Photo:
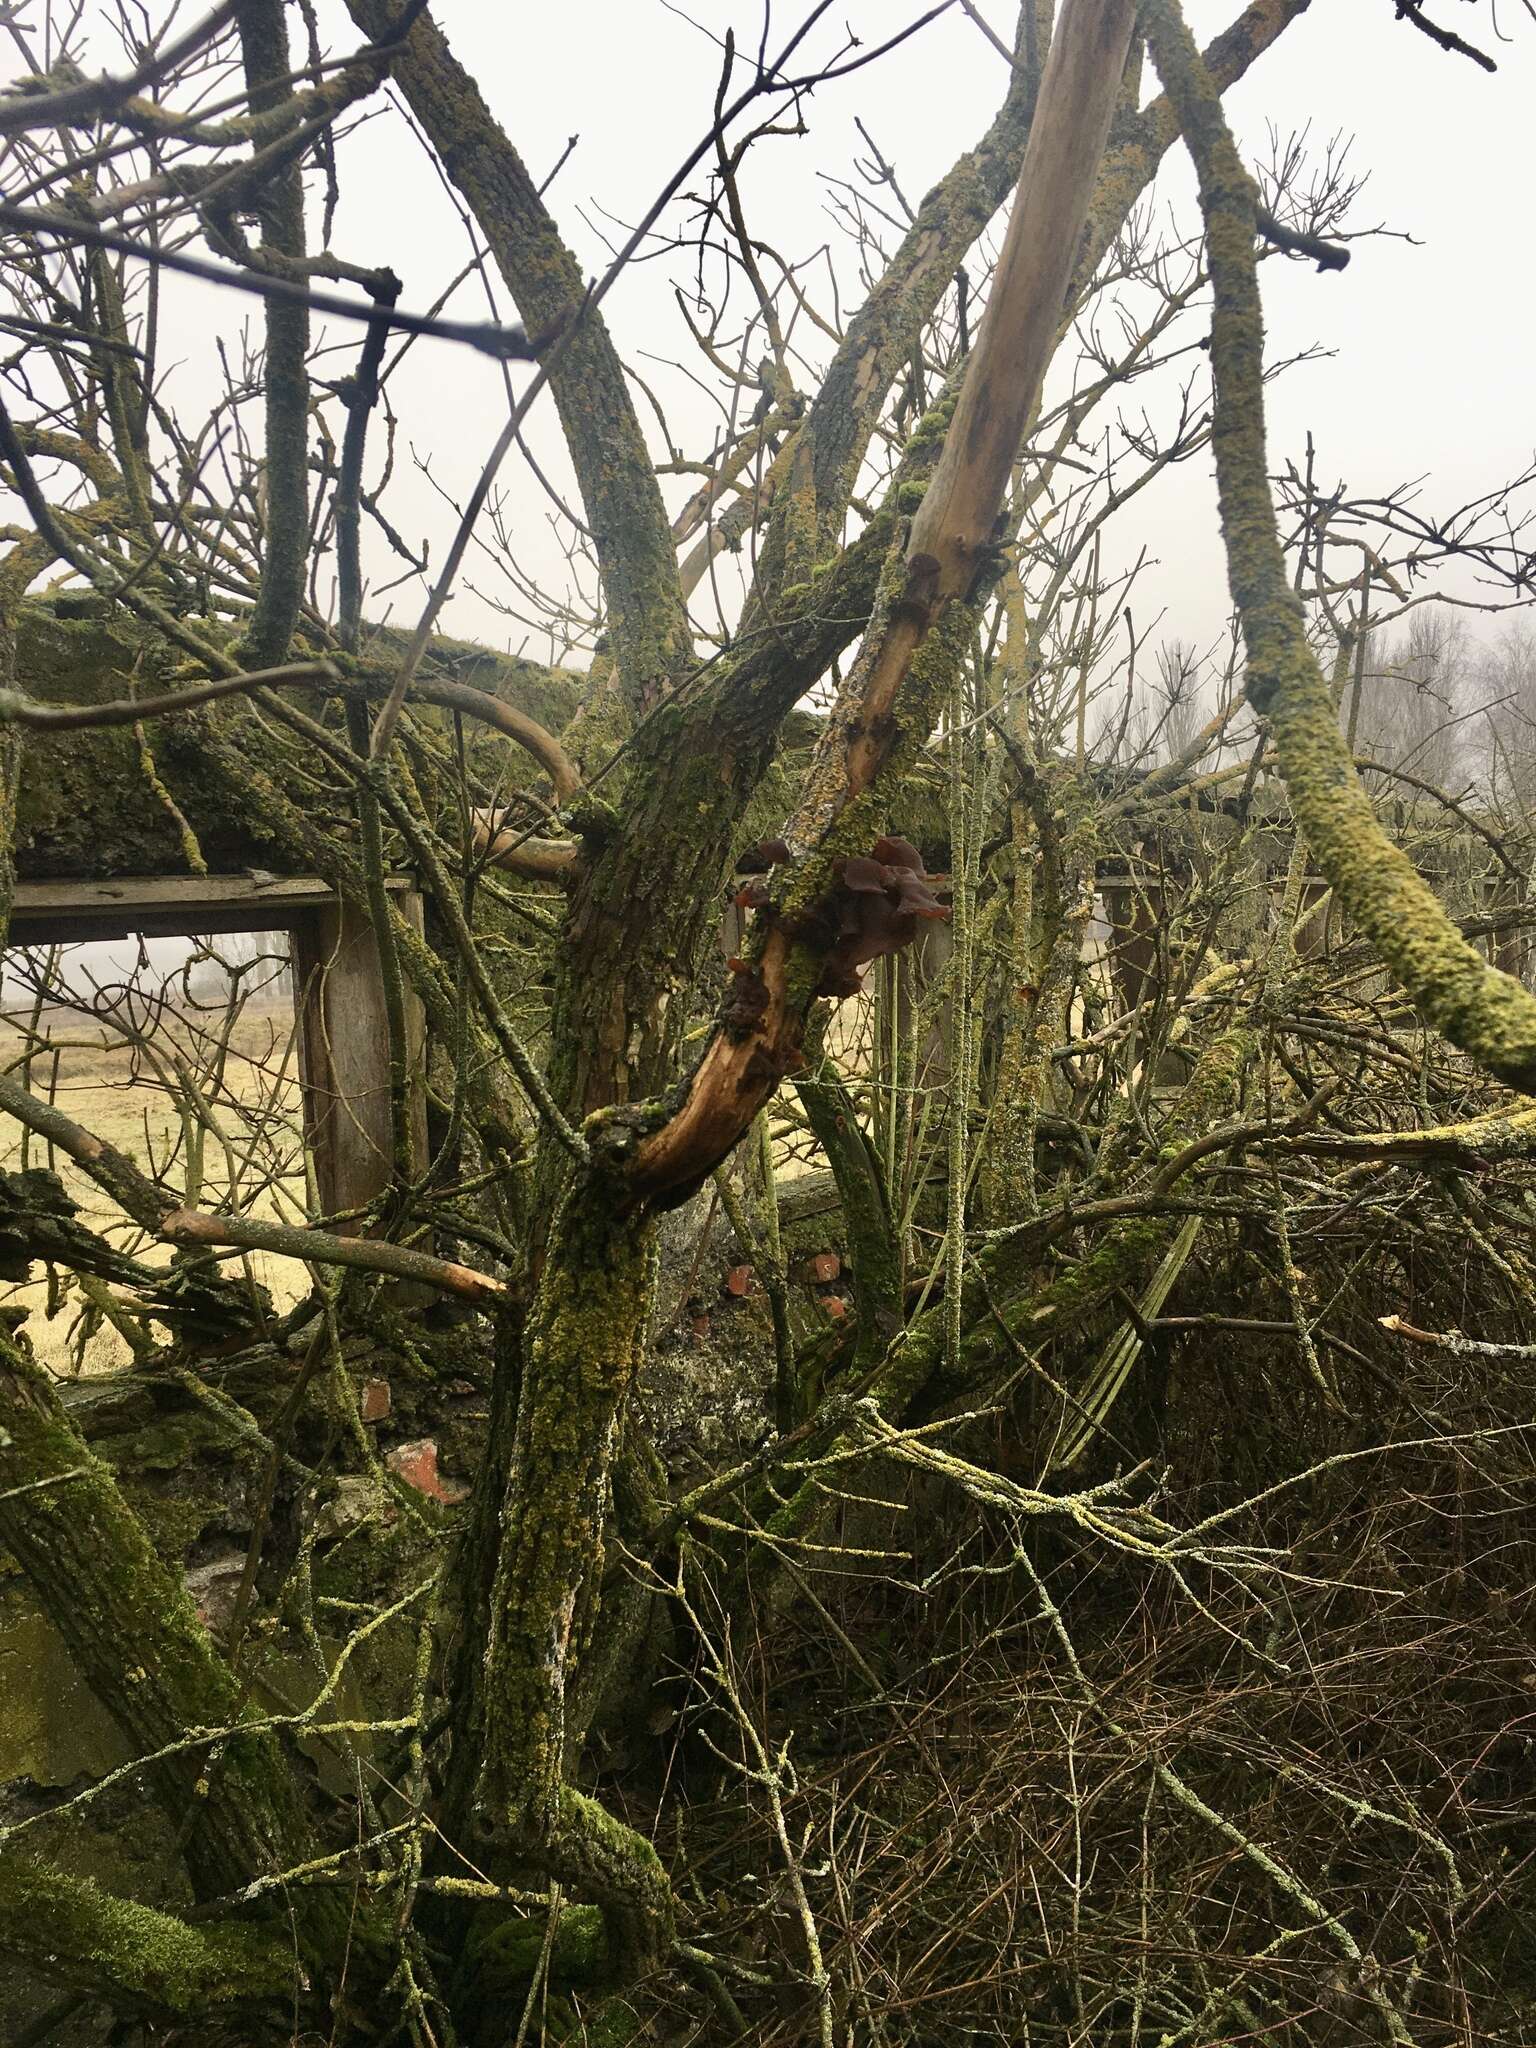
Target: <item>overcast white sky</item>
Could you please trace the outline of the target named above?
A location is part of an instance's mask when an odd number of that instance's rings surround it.
[[[1536,450],[1536,281],[1528,212],[1536,184],[1536,29],[1521,0],[1437,1],[1431,11],[1497,51],[1497,76],[1441,51],[1395,16],[1394,0],[1317,0],[1228,99],[1241,138],[1255,158],[1267,154],[1267,130],[1309,130],[1313,145],[1353,137],[1352,165],[1370,176],[1356,224],[1384,223],[1417,239],[1367,241],[1341,275],[1275,260],[1264,267],[1273,354],[1320,344],[1331,356],[1296,368],[1271,389],[1271,452],[1276,465],[1315,435],[1320,479],[1374,494],[1423,473],[1425,500],[1446,509],[1514,474]],[[688,16],[655,0],[568,0],[549,8],[433,0],[433,9],[537,177],[553,167],[573,132],[581,138],[549,195],[562,229],[589,273],[608,260],[601,230],[633,220],[709,125],[724,28],[755,49],[763,19],[759,0],[694,0]],[[808,137],[769,142],[751,156],[743,188],[751,228],[779,248],[802,255],[834,235],[826,177],[851,177],[860,115],[914,202],[984,128],[1004,90],[1004,63],[957,5],[899,50],[807,102]],[[336,249],[356,262],[391,264],[405,280],[404,304],[425,309],[464,260],[465,239],[426,155],[394,114],[380,114],[345,140]],[[450,497],[466,492],[505,414],[500,370],[463,349],[427,342],[413,348],[390,390],[401,420],[392,516],[414,540],[428,533],[440,559],[454,516],[410,459],[418,455]],[[1113,553],[1123,563],[1145,544],[1159,563],[1137,600],[1142,619],[1164,609],[1164,630],[1208,640],[1219,633],[1227,606],[1208,457],[1167,473],[1117,525]],[[708,396],[650,358],[686,348],[670,293],[689,261],[676,254],[636,268],[619,282],[604,309],[626,359],[657,384],[690,455],[705,453],[713,409]],[[179,285],[168,298],[187,416],[216,389],[209,326],[234,334],[251,306]],[[523,565],[556,582],[560,569],[541,488],[515,456],[503,473],[507,518]],[[516,648],[526,636],[486,599],[508,589],[483,553],[447,614],[449,629]],[[844,0],[810,49],[829,57],[847,26],[869,45],[923,12],[920,0]],[[1182,151],[1173,152],[1158,183],[1158,200],[1189,221],[1192,185]],[[569,483],[547,402],[530,438],[563,489]],[[1240,0],[1189,0],[1188,13],[1203,40],[1236,14]],[[339,0],[320,0],[321,26],[335,51],[357,42]],[[356,329],[330,328],[340,346],[324,373],[341,375],[356,354]],[[983,13],[1007,37],[1011,0],[980,0]],[[387,601],[397,618],[413,616],[419,593],[409,585]],[[473,318],[485,307],[472,281],[452,309]],[[799,17],[775,6],[775,41]],[[395,572],[379,553],[369,566],[376,582]]]
[[[1371,177],[1356,223],[1383,222],[1416,238],[1360,244],[1347,272],[1320,276],[1303,264],[1266,264],[1266,303],[1274,355],[1320,343],[1331,356],[1293,370],[1271,389],[1271,454],[1277,465],[1315,435],[1321,478],[1375,493],[1422,473],[1426,500],[1446,509],[1516,473],[1536,451],[1536,273],[1529,214],[1536,183],[1536,31],[1519,0],[1503,0],[1499,18],[1514,40],[1493,45],[1489,8],[1437,0],[1439,16],[1490,41],[1501,62],[1496,77],[1438,50],[1394,16],[1393,0],[1316,0],[1227,102],[1250,154],[1265,155],[1268,128],[1353,139],[1353,165]],[[560,225],[587,271],[600,272],[609,254],[598,228],[635,219],[709,124],[724,28],[754,48],[762,19],[757,1],[695,0],[691,21],[655,0],[565,0],[558,6],[512,8],[479,0],[433,0],[434,10],[537,177],[555,164],[572,132],[581,138],[550,193]],[[1002,62],[957,5],[889,58],[813,96],[806,139],[771,142],[750,158],[744,190],[752,230],[789,253],[806,254],[833,233],[825,177],[852,177],[860,115],[914,203],[985,127],[1004,89]],[[426,155],[392,113],[364,123],[345,142],[336,248],[355,262],[391,264],[405,280],[404,304],[425,309],[465,259],[465,239]],[[410,460],[414,450],[450,496],[466,493],[505,415],[500,371],[465,350],[428,342],[411,350],[391,390],[401,423],[391,513],[414,540],[427,533],[439,560],[454,517]],[[1138,593],[1138,620],[1209,644],[1220,638],[1228,606],[1208,459],[1167,472],[1115,527],[1111,553],[1121,565],[1147,546],[1159,565]],[[649,357],[680,352],[671,281],[688,273],[684,257],[639,266],[619,282],[605,309],[622,351],[664,393],[677,435],[700,453],[710,434],[711,401]],[[251,304],[180,283],[167,292],[167,322],[185,417],[218,395],[211,329],[235,338]],[[515,458],[504,473],[507,519],[523,564],[557,583],[561,566],[541,489]],[[843,0],[818,48],[829,55],[847,23],[866,44],[879,40],[923,10],[918,0]],[[528,636],[467,587],[454,598],[444,623],[465,635],[517,648]],[[1192,219],[1190,172],[1177,150],[1158,181],[1158,202]],[[548,470],[570,489],[548,403],[530,433]],[[1188,0],[1202,40],[1235,14],[1239,0]],[[356,45],[340,0],[321,0],[320,17],[332,50]],[[332,327],[339,348],[324,373],[340,375],[355,357],[357,329]],[[420,593],[411,585],[387,600],[396,617],[413,617]],[[483,555],[470,577],[486,593],[506,588]],[[987,19],[1009,34],[1009,0],[980,0]],[[475,318],[485,311],[471,284],[452,309]],[[371,571],[380,581],[394,570],[378,552]],[[94,48],[117,68],[104,36]]]
[[[1352,164],[1370,177],[1356,220],[1411,232],[1419,246],[1385,238],[1360,245],[1347,272],[1321,275],[1299,262],[1266,265],[1267,311],[1275,354],[1319,343],[1334,355],[1293,370],[1272,389],[1272,453],[1277,462],[1315,434],[1321,477],[1377,492],[1424,472],[1426,498],[1448,508],[1519,470],[1536,449],[1536,281],[1528,207],[1536,186],[1536,29],[1516,0],[1504,0],[1496,18],[1513,40],[1493,45],[1491,9],[1440,1],[1436,13],[1469,34],[1480,30],[1501,61],[1496,76],[1438,49],[1396,17],[1392,0],[1316,0],[1228,100],[1240,136],[1255,157],[1267,151],[1267,129],[1308,130],[1315,145],[1353,136]],[[587,270],[600,270],[608,252],[587,222],[631,221],[707,124],[725,26],[755,47],[761,7],[699,0],[690,21],[651,0],[568,0],[561,7],[513,10],[470,0],[434,0],[434,11],[537,176],[555,163],[571,132],[581,136],[549,199]],[[781,249],[808,252],[830,233],[825,175],[850,177],[860,115],[914,202],[982,130],[1003,90],[1003,63],[957,6],[880,63],[814,95],[805,140],[769,142],[753,157],[745,194],[751,225]],[[394,123],[379,121],[347,146],[354,173],[340,237],[357,258],[390,260],[406,279],[410,303],[424,303],[460,248],[425,158],[413,159]],[[1217,633],[1227,606],[1208,459],[1165,474],[1118,531],[1122,561],[1146,542],[1161,562],[1152,597],[1167,607],[1168,631]],[[465,487],[502,412],[495,369],[440,349],[417,349],[400,402],[445,482]],[[679,389],[643,352],[677,353],[678,329],[668,290],[686,259],[661,259],[619,282],[606,308],[622,350],[671,394]],[[923,10],[891,0],[850,0],[833,15],[871,43]],[[527,471],[507,470],[508,506],[533,560],[546,503]],[[451,614],[459,629],[516,644],[515,630],[466,593]],[[1193,185],[1181,150],[1164,166],[1158,196],[1187,216]],[[1237,12],[1236,0],[1191,0],[1190,19],[1204,40]],[[1013,14],[1007,0],[984,0],[983,11],[1006,38]],[[489,591],[498,583],[483,561],[471,573]]]

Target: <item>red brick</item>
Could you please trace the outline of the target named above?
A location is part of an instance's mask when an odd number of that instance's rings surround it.
[[[438,1470],[438,1447],[433,1439],[420,1439],[399,1445],[386,1456],[385,1466],[407,1484],[429,1497],[450,1505],[466,1498],[468,1489],[454,1486],[444,1479]]]

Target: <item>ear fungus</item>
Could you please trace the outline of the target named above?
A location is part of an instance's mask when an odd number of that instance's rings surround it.
[[[934,895],[919,850],[903,837],[882,834],[867,855],[849,855],[834,863],[834,885],[816,908],[811,922],[836,934],[815,991],[818,996],[841,999],[861,993],[862,969],[874,960],[896,952],[912,942],[922,921],[948,920],[951,910]],[[725,1010],[726,1026],[747,1033],[756,1021],[767,998],[756,970],[742,959],[729,962],[736,986]],[[742,858],[740,868],[752,875],[791,858],[786,841],[763,841]],[[738,909],[774,913],[774,902],[763,880],[745,881],[732,898]]]
[[[838,913],[838,938],[824,966],[816,994],[837,999],[860,993],[862,986],[861,969],[872,961],[900,950],[915,938],[920,922],[947,919],[951,911],[933,895],[919,851],[904,839],[882,835],[868,856],[851,856],[838,863],[836,888],[830,907]]]

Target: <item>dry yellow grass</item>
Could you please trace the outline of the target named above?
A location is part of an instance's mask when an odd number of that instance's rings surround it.
[[[226,1034],[223,1013],[157,1003],[142,1046],[134,1047],[102,1022],[60,1008],[44,1011],[36,1033],[48,1043],[29,1063],[33,1092],[51,1096],[70,1117],[206,1208],[224,1205],[234,1184],[240,1207],[257,1216],[302,1220],[305,1185],[292,1005],[280,999],[247,1003]],[[42,1277],[0,1289],[0,1305],[27,1307],[26,1333],[39,1358],[58,1371],[100,1373],[129,1363],[130,1349],[119,1332],[93,1314],[89,1331],[81,1328],[82,1296]],[[145,1237],[86,1175],[42,1141],[9,1121],[0,1126],[0,1170],[44,1166],[58,1173],[84,1222],[148,1264],[168,1264],[171,1249]],[[308,1286],[298,1263],[264,1254],[244,1255],[244,1269],[285,1307]],[[0,1062],[12,1071],[28,1046],[31,1021],[14,1002],[0,1022]],[[207,1112],[202,1124],[177,1101],[178,1071],[201,1081]],[[151,1018],[142,1003],[133,1021],[141,1029]],[[243,1255],[230,1255],[230,1270],[239,1270]]]

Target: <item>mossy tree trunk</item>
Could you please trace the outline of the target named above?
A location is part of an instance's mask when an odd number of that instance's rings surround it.
[[[258,1719],[245,1689],[215,1647],[178,1575],[160,1560],[110,1472],[72,1427],[46,1373],[0,1336],[0,1541],[21,1566],[92,1689],[148,1766],[150,1786],[180,1838],[195,1893],[202,1901],[222,1898],[303,1858],[309,1839],[296,1779],[272,1732],[241,1730]],[[297,1896],[294,1924],[301,1953],[323,1969],[347,1935],[348,1911],[341,1898],[318,1892]]]
[[[990,129],[919,207],[889,270],[838,345],[822,392],[794,421],[749,615],[757,624],[700,673],[662,494],[617,351],[526,168],[431,19],[419,12],[396,62],[399,85],[477,221],[529,327],[570,330],[551,377],[603,580],[623,763],[599,795],[557,788],[575,837],[561,843],[564,898],[538,907],[553,944],[548,1073],[532,1144],[507,1077],[517,1051],[485,974],[478,1022],[459,1009],[454,979],[479,959],[448,877],[437,906],[463,957],[442,959],[404,928],[394,938],[441,1041],[461,1047],[463,1095],[487,1160],[486,1230],[515,1202],[527,1226],[499,1328],[484,1456],[449,1601],[458,1635],[443,1719],[453,1740],[447,1809],[455,1835],[478,1813],[498,1853],[599,1910],[602,1978],[633,1981],[672,1952],[676,1901],[655,1848],[576,1785],[583,1723],[576,1682],[594,1638],[630,1396],[654,1316],[657,1222],[723,1160],[799,1057],[845,909],[847,869],[886,833],[893,794],[920,762],[997,570],[994,537],[1059,326],[1177,129],[1166,103],[1137,111],[1129,2],[1068,4],[1046,66],[1045,7],[1023,8],[1004,102]],[[199,1899],[220,1899],[313,1847],[284,1759],[168,1569],[25,1357],[0,1344],[0,1531],[136,1750],[155,1755],[155,1792],[180,1827]],[[1210,1047],[1164,1129],[1164,1156],[1112,1158],[1113,1228],[1070,1270],[1045,1278],[1031,1240],[1002,1241],[950,1280],[951,1302],[907,1320],[888,1187],[840,1087],[806,1080],[800,1096],[834,1170],[859,1282],[854,1371],[885,1418],[933,1412],[997,1383],[1000,1347],[1092,1317],[1137,1282],[1177,1227],[1156,1205],[1181,1144],[1218,1126],[1238,1095],[1250,1039],[1240,1026]],[[215,809],[238,814],[365,910],[380,846],[356,849],[308,797],[322,770],[351,795],[327,729],[266,703],[178,727]],[[1082,778],[1051,785],[1041,897],[1019,891],[1020,925],[1044,923],[1031,1025],[1010,1035],[996,1211],[1016,1223],[1035,1210],[1035,1133],[1069,1008],[1096,857],[1092,791]],[[731,979],[695,1066],[684,1059],[738,837],[792,708],[863,632],[791,825],[796,868]],[[856,482],[891,391],[964,258],[1022,173],[993,299],[969,360],[910,434],[890,489],[851,546],[839,546]],[[287,649],[302,609],[308,506],[304,324],[274,309],[268,322],[268,559],[243,654],[268,663]],[[56,1896],[29,1873],[0,1907],[62,1929],[71,1910],[84,1940],[143,1941],[145,1969],[116,1973],[126,2003],[182,2007],[267,1987],[267,1940],[219,1928],[199,1947],[177,1923]],[[255,112],[278,104],[289,63],[281,6],[245,0],[238,15]],[[1260,0],[1209,53],[1219,83],[1236,78],[1306,2]],[[412,755],[378,799],[401,840],[432,870],[436,829]],[[304,256],[302,177],[292,166],[261,197],[268,261],[298,266]],[[338,1894],[316,1885],[297,1911],[301,1951],[322,1975],[348,1943]],[[804,1533],[821,1508],[809,1483],[778,1510],[770,1535]],[[394,16],[379,0],[349,0],[353,19],[385,38]],[[964,1341],[945,1349],[957,1301]]]

